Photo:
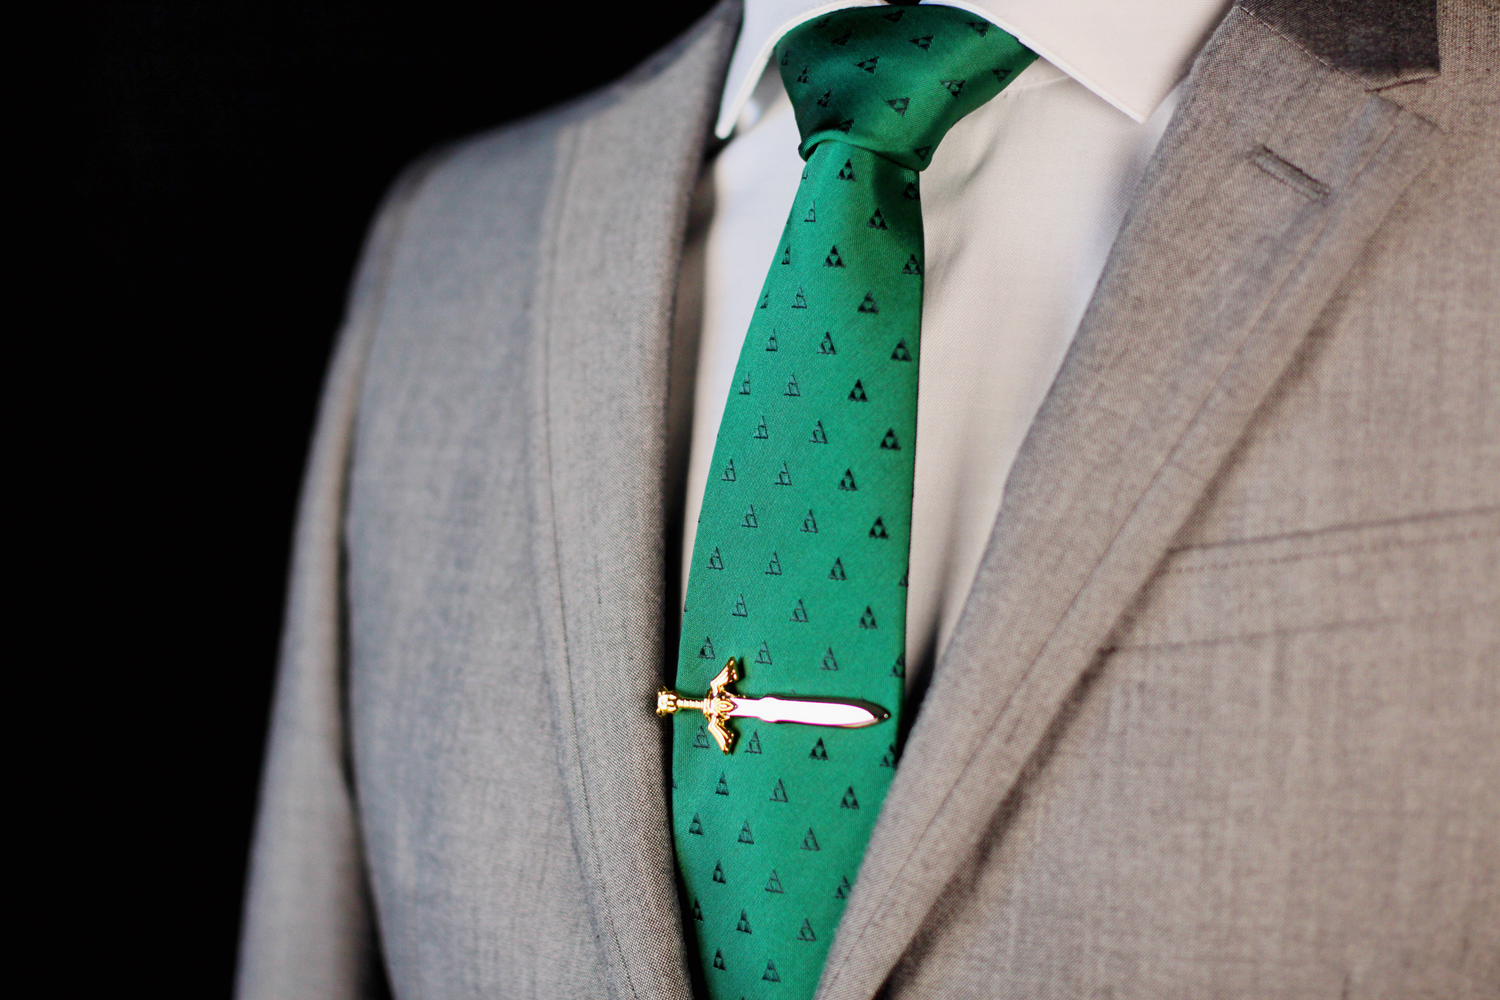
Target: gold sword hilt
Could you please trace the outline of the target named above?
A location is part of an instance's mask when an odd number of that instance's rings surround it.
[[[680,710],[698,710],[703,712],[706,720],[706,728],[724,753],[731,753],[737,734],[728,728],[727,721],[736,704],[726,689],[740,678],[736,659],[732,657],[710,683],[709,689],[704,699],[686,699],[670,688],[663,687],[658,691],[656,713],[660,718]]]

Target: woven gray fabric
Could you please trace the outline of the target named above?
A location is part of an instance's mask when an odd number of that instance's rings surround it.
[[[1001,513],[954,639],[937,664],[824,974],[819,997],[1493,997],[1500,989],[1500,311],[1500,80],[1495,7],[1457,0],[1438,5],[1437,38],[1378,38],[1425,22],[1373,5],[1259,1],[1234,11],[1197,60],[1178,113],[1142,183],[1074,345],[1012,471]],[[386,974],[397,997],[689,997],[667,824],[663,729],[649,711],[671,647],[666,540],[678,532],[667,436],[673,312],[690,203],[739,10],[728,3],[632,77],[577,104],[447,151],[408,175],[375,227],[328,386],[303,504],[242,948],[241,997],[360,996]]]

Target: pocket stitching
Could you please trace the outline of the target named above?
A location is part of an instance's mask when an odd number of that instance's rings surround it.
[[[1332,558],[1352,554],[1374,554],[1405,547],[1447,544],[1487,537],[1500,537],[1500,530],[1485,530],[1476,528],[1465,532],[1433,538],[1405,539],[1391,539],[1336,549],[1301,552],[1268,558],[1250,558],[1221,562],[1206,562],[1198,565],[1167,567],[1167,575],[1177,575],[1219,570],[1276,565],[1312,559]],[[1188,548],[1175,551],[1167,556],[1192,553],[1194,549]]]

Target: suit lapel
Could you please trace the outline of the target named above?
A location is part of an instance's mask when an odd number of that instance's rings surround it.
[[[531,471],[538,528],[534,540],[548,679],[574,836],[608,984],[614,997],[689,997],[666,808],[662,726],[650,711],[663,668],[665,427],[671,315],[689,201],[740,16],[739,3],[724,2],[680,40],[620,84],[580,106],[559,141],[556,179],[547,213],[535,310],[536,392]]]
[[[967,606],[916,722],[824,972],[820,998],[866,998],[878,991],[942,891],[984,836],[1069,697],[1106,646],[1115,624],[1146,581],[1375,227],[1428,158],[1436,132],[1429,124],[1368,91],[1363,80],[1314,57],[1261,17],[1242,8],[1234,10],[1198,59],[1184,101],[1143,182],[1065,363],[1012,470],[1002,509]]]

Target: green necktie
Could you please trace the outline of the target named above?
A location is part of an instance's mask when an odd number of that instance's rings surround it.
[[[775,54],[802,133],[803,178],[746,339],[720,429],[695,540],[676,684],[683,696],[697,698],[732,657],[740,667],[739,696],[788,695],[871,702],[891,713],[889,720],[859,730],[738,720],[731,754],[721,753],[699,714],[680,710],[673,719],[673,828],[690,925],[710,998],[811,997],[895,766],[904,670],[906,584],[916,428],[923,247],[918,175],[951,125],[994,95],[1036,57],[1010,35],[956,7],[851,8],[800,26],[781,39]]]

